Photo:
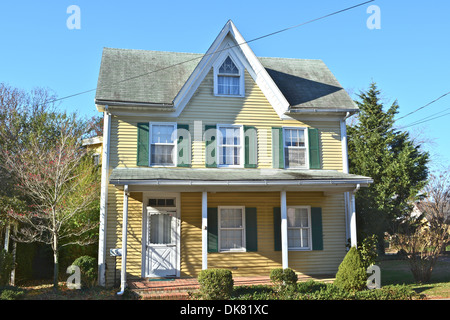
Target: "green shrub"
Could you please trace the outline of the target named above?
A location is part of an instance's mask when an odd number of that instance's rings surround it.
[[[13,258],[12,254],[7,252],[6,250],[1,250],[0,253],[0,286],[5,286],[9,284],[12,270],[14,269],[14,265]]]
[[[97,277],[97,263],[95,258],[88,256],[82,256],[78,258],[72,263],[72,264],[79,267],[80,268],[81,282],[82,287],[91,287],[95,284]]]
[[[360,254],[356,248],[357,247],[352,247],[347,253],[339,267],[334,284],[338,287],[349,292],[353,292],[362,290],[366,287],[367,277],[366,269],[361,258]]]
[[[201,271],[198,277],[198,281],[200,285],[199,292],[201,299],[208,300],[225,300],[230,299],[233,289],[234,282],[232,278],[232,271],[225,269],[207,269]]]
[[[278,290],[280,290],[285,289],[290,286],[294,286],[297,283],[298,277],[294,271],[292,269],[288,268],[283,269],[281,268],[271,269],[270,278],[271,280],[274,284]]]
[[[10,286],[5,286],[7,287],[0,288],[0,300],[19,300],[23,298],[26,292],[25,290],[16,287]]]
[[[390,285],[379,288],[381,289],[365,290],[355,293],[355,299],[358,300],[407,300],[420,299],[421,295],[417,293],[411,288],[409,286],[401,285]]]
[[[304,293],[299,296],[299,300],[352,300],[353,296],[350,292],[335,285],[330,283],[325,285],[325,283],[320,286],[316,284],[309,293]]]

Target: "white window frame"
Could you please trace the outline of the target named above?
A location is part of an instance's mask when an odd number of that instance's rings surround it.
[[[308,213],[308,227],[290,227],[289,224],[289,219],[287,218],[287,230],[298,229],[307,229],[308,231],[308,240],[309,246],[307,247],[292,247],[288,246],[288,250],[291,251],[311,251],[312,249],[312,234],[311,213],[311,206],[287,206],[286,211],[287,216],[288,216],[289,212],[289,209],[307,209]],[[300,240],[302,241],[302,239],[300,236]]]
[[[283,155],[284,167],[287,169],[309,169],[309,145],[308,128],[306,127],[283,127]],[[304,149],[305,151],[305,166],[299,167],[292,167],[292,168],[287,165],[286,158],[286,149],[290,149],[288,148],[297,149]],[[304,147],[300,147],[286,146],[285,141],[287,134],[286,136],[286,130],[290,129],[299,130],[300,130],[304,130],[305,145]]]
[[[216,146],[217,150],[216,155],[216,159],[217,167],[236,168],[242,168],[244,167],[245,157],[244,159],[245,153],[245,149],[244,151],[245,145],[244,141],[245,139],[244,134],[243,125],[228,124],[217,124],[216,127],[217,132],[216,133],[217,137],[216,142],[217,140]],[[239,128],[240,136],[239,153],[240,161],[239,165],[237,165],[231,164],[233,165],[225,164],[220,164],[221,149],[223,146],[227,146],[231,147],[231,145],[223,145],[222,142],[222,136],[220,130],[220,128],[225,128],[223,127],[238,128]]]
[[[246,252],[246,236],[245,215],[245,206],[219,206],[218,209],[218,246],[219,252]],[[242,247],[240,248],[222,249],[221,247],[222,229],[241,229],[242,231]],[[222,228],[221,224],[222,222],[222,209],[241,209],[242,211],[242,224],[241,228]]]
[[[177,123],[175,122],[150,122],[149,125],[149,166],[152,167],[176,167],[177,165],[177,151],[178,153],[177,146]],[[174,145],[172,157],[173,159],[173,164],[153,164],[152,161],[152,145]],[[152,130],[153,126],[157,126],[159,125],[170,125],[174,127],[173,135],[174,135],[173,143],[152,143]]]
[[[236,55],[232,50],[224,50],[213,65],[214,79],[214,96],[231,97],[245,97],[245,79],[244,72],[245,68]],[[221,76],[239,77],[239,94],[235,95],[219,94],[218,85],[218,77]],[[222,65],[229,56],[230,58],[237,68],[239,72],[239,75],[219,74],[219,70]]]

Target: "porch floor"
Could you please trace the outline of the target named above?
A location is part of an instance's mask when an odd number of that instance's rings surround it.
[[[151,299],[160,299],[184,300],[189,298],[189,292],[193,292],[199,288],[199,284],[196,278],[175,278],[173,279],[140,279],[127,281],[128,289],[137,292],[144,300]],[[233,277],[234,282],[234,286],[268,285],[272,284],[269,276],[250,276],[248,277]],[[312,280],[326,282],[330,282],[334,281],[334,275],[318,275],[313,277],[304,275],[298,275],[298,282]]]

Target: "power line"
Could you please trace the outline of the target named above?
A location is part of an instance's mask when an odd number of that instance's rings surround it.
[[[289,27],[255,38],[225,49],[219,50],[209,54],[210,55],[226,50],[230,48],[236,47],[269,37],[292,29],[296,28],[330,17],[353,9],[375,1],[376,0],[370,0],[362,3],[345,8],[308,21]],[[166,70],[170,68],[178,66],[202,58],[208,55],[203,55],[202,56],[191,59],[155,70],[115,82],[108,85],[115,85],[120,83],[138,78],[154,73]],[[70,98],[91,92],[96,91],[97,88],[87,90],[83,91],[59,98],[49,101],[42,104],[52,103]]]

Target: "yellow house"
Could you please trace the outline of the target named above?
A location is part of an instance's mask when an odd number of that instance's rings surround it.
[[[348,174],[345,118],[359,110],[322,61],[312,60],[256,57],[233,23],[228,21],[205,54],[116,49],[104,48],[96,96],[97,109],[104,114],[100,237],[99,252],[99,284],[112,286],[116,271],[120,270],[120,277],[123,291],[127,279],[157,277],[196,277],[203,268],[229,268],[235,276],[268,275],[273,267],[291,268],[300,274],[311,275],[334,274],[346,253],[347,239],[356,244],[354,192],[372,182],[371,178]]]

